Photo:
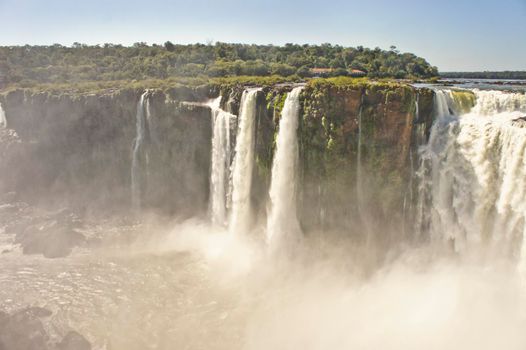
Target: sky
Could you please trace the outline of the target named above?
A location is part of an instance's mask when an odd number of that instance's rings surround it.
[[[327,43],[351,46],[380,47],[387,50],[392,44],[403,52],[412,52],[423,57],[443,71],[520,70],[526,70],[526,0],[442,0],[438,1],[414,0],[303,0],[171,0],[0,0],[0,45],[49,44],[58,43],[69,46],[74,42],[90,44],[117,43],[129,45],[135,42],[162,43],[169,40],[174,43],[226,42],[266,44],[305,43],[314,44]]]

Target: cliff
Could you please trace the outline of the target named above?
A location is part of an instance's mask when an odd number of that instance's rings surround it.
[[[302,109],[298,134],[300,143],[299,218],[305,232],[320,229],[346,229],[363,235],[373,225],[384,223],[398,227],[403,223],[411,186],[410,155],[431,127],[433,92],[427,89],[416,89],[406,84],[374,82],[360,79],[316,79],[306,84],[301,97]],[[0,101],[7,115],[8,126],[17,133],[9,137],[3,132],[1,170],[4,175],[0,184],[0,192],[15,191],[21,199],[54,206],[67,205],[82,213],[105,213],[130,211],[132,149],[136,135],[137,103],[148,86],[140,88],[109,89],[92,92],[50,92],[18,89],[0,94]],[[175,86],[151,89],[148,93],[149,115],[146,145],[141,149],[140,160],[145,174],[141,179],[144,208],[184,217],[206,213],[208,202],[211,143],[211,124],[210,109],[204,102],[219,95],[223,96],[222,107],[237,115],[244,84],[230,82],[196,87]],[[285,96],[292,85],[264,85],[259,94],[255,145],[256,149],[252,201],[259,218],[265,217],[275,136]]]
[[[73,206],[78,211],[84,212],[129,209],[130,199],[132,148],[136,134],[136,122],[137,104],[143,90],[125,89],[89,94],[35,92],[27,90],[15,90],[2,95],[0,99],[8,119],[8,126],[16,132],[7,146],[7,142],[2,142],[7,150],[0,161],[3,176],[0,185],[0,192],[14,191],[22,198],[31,202],[41,202],[48,206]],[[150,100],[152,120],[151,125],[157,134],[156,139],[149,143],[144,155],[149,163],[148,191],[145,200],[151,205],[171,213],[178,211],[199,211],[206,207],[206,194],[201,189],[207,187],[210,143],[210,120],[208,108],[204,106],[188,104],[172,99],[168,93],[152,90]],[[185,89],[175,89],[170,91],[174,96],[192,100],[202,99],[198,93],[194,95]],[[175,186],[182,182],[185,186]]]

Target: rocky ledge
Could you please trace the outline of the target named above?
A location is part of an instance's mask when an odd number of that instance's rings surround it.
[[[53,341],[46,330],[45,321],[52,316],[52,311],[39,307],[29,307],[24,309],[18,310],[10,314],[0,311],[0,350],[91,350],[91,344],[86,338],[77,332],[72,330],[66,333],[60,341]]]

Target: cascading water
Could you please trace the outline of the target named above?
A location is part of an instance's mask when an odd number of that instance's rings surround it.
[[[435,97],[436,121],[432,128],[428,144],[420,152],[422,163],[418,173],[420,178],[420,219],[417,223],[422,231],[427,231],[432,241],[448,242],[457,251],[471,252],[478,247],[486,247],[489,254],[522,256],[522,260],[526,259],[520,247],[524,250],[525,244],[519,243],[526,235],[525,229],[526,211],[526,123],[523,119],[526,105],[526,95],[518,93],[507,93],[496,91],[475,91],[476,103],[471,112],[457,116],[453,112],[459,109],[454,104],[453,92],[448,90],[437,90]]]
[[[3,109],[1,103],[0,105],[0,128],[7,128],[7,120],[5,115],[5,111]]]
[[[296,87],[287,95],[282,112],[276,143],[276,151],[273,162],[271,184],[269,193],[270,201],[270,210],[267,223],[267,242],[271,249],[275,249],[286,244],[296,241],[300,236],[300,228],[296,212],[296,197],[297,169],[299,160],[297,132],[299,120],[300,103],[299,99],[302,87]]]
[[[526,113],[526,99],[524,94],[518,93],[509,93],[501,91],[492,91],[474,90],[477,97],[477,103],[474,107],[473,112],[482,115],[490,115],[498,113],[507,112],[518,111]]]
[[[133,148],[131,172],[131,182],[132,204],[134,210],[138,212],[141,208],[142,186],[144,180],[144,176],[142,164],[142,154],[144,151],[144,146],[146,134],[145,132],[146,126],[146,117],[145,113],[149,116],[149,104],[146,104],[148,97],[148,91],[145,91],[141,96],[137,105],[136,120],[136,137],[134,141]]]
[[[256,110],[257,95],[260,90],[258,88],[244,91],[241,101],[239,119],[240,117],[238,132],[236,138],[235,156],[234,161],[232,179],[233,184],[232,195],[232,210],[229,230],[237,234],[245,233],[250,227],[251,223],[251,209],[250,196],[252,181],[252,175],[254,159],[255,136]]]
[[[361,96],[358,117],[358,143],[357,148],[356,171],[356,197],[359,217],[363,228],[365,232],[366,245],[370,246],[372,242],[372,230],[370,226],[370,221],[369,214],[366,208],[366,199],[364,191],[363,171],[362,166],[363,131],[363,125],[362,120],[364,104],[365,92],[364,90]]]
[[[231,122],[236,116],[224,111],[220,108],[220,104],[222,97],[219,97],[209,104],[212,112],[212,125],[213,129],[212,136],[212,149],[211,172],[210,183],[211,189],[210,200],[211,222],[218,225],[225,225],[227,217],[227,194],[229,185],[230,173],[231,151],[230,128]]]
[[[445,96],[452,94],[450,90],[436,90],[434,96],[434,116],[435,122],[431,131],[429,140],[427,144],[420,146],[418,155],[419,165],[416,175],[418,187],[417,191],[418,195],[415,218],[415,240],[430,238],[422,235],[430,230],[431,220],[431,197],[433,190],[433,178],[431,174],[432,170],[437,168],[435,163],[437,158],[435,154],[443,151],[441,149],[437,150],[433,149],[434,145],[442,145],[444,141],[437,142],[438,131],[450,125],[450,122],[453,117],[447,100],[452,101],[454,100]]]
[[[158,136],[159,131],[156,124],[155,123],[154,119],[152,117],[150,105],[150,98],[146,98],[144,105],[145,106],[144,110],[145,116],[145,126],[147,126],[149,139],[150,143],[156,145],[158,148],[160,145],[159,134]]]
[[[412,142],[415,146],[411,145],[409,149],[409,159],[410,175],[407,189],[404,195],[403,206],[403,214],[404,222],[403,231],[406,236],[408,229],[407,231],[406,223],[411,221],[409,215],[413,212],[414,194],[414,187],[415,161],[414,149],[423,144],[423,140],[425,140],[425,124],[420,121],[419,106],[420,95],[417,89],[416,94],[414,116],[414,125],[413,138]]]

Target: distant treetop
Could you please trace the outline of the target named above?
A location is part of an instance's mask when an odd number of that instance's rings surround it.
[[[495,79],[526,80],[526,71],[497,71],[499,72],[491,71],[485,71],[483,72],[441,72],[440,75],[442,78],[461,79]]]
[[[57,44],[49,46],[12,46],[0,47],[0,86],[15,83],[57,83],[91,81],[160,79],[171,77],[190,77],[261,76],[271,75],[309,77],[323,71],[323,75],[336,76],[359,74],[374,78],[426,78],[438,76],[437,68],[430,65],[426,60],[411,53],[401,53],[392,45],[389,51],[378,48],[370,49],[359,46],[355,48],[329,44],[313,45],[287,44],[283,46],[265,45],[232,44],[226,43],[181,45],[168,41],[162,45],[148,45],[144,43],[136,43],[131,46],[108,44],[91,46],[75,42],[70,48]]]

